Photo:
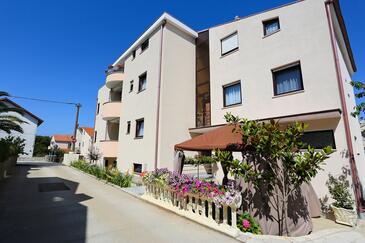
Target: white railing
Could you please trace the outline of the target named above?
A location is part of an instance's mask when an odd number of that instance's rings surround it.
[[[147,184],[145,187],[145,191],[144,198],[147,200],[152,201],[163,207],[173,210],[176,212],[182,212],[184,216],[200,222],[204,224],[216,227],[224,228],[225,231],[230,230],[237,231],[237,209],[235,205],[229,205],[223,204],[218,207],[215,205],[212,199],[196,194],[189,193],[182,195],[180,195],[170,188],[161,186],[154,184]]]

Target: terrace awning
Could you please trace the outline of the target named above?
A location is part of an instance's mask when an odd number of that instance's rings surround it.
[[[192,151],[210,151],[216,149],[232,151],[240,151],[243,146],[242,142],[242,138],[240,134],[232,131],[235,129],[235,125],[229,124],[230,125],[225,125],[203,134],[181,143],[175,145],[175,150]]]

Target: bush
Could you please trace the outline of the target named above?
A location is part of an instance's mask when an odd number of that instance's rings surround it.
[[[118,171],[117,169],[112,169],[110,170],[102,168],[94,164],[91,164],[86,162],[82,160],[78,160],[71,163],[71,166],[87,173],[93,175],[99,179],[104,180],[107,182],[117,185],[121,187],[130,187],[132,183],[132,175]]]
[[[0,139],[0,162],[5,162],[8,158],[24,154],[26,154],[24,150],[25,146],[25,140],[18,137],[8,136]]]
[[[335,207],[347,209],[353,209],[354,207],[354,200],[353,200],[349,190],[349,183],[347,179],[346,180],[346,175],[340,175],[340,176],[336,178],[330,174],[329,173],[329,178],[326,184],[328,186],[329,192],[335,201],[333,204]]]

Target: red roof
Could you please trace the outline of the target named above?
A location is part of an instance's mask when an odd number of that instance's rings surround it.
[[[81,127],[81,129],[85,130],[86,133],[91,137],[93,137],[94,132],[94,128],[88,127]]]
[[[211,131],[201,135],[195,137],[182,143],[174,145],[176,150],[197,151],[208,151],[218,149],[222,150],[237,151],[241,151],[243,147],[242,138],[240,134],[232,131],[237,127],[234,125],[230,124],[215,129]]]
[[[54,135],[53,136],[56,142],[72,142],[72,137],[73,136],[69,135],[56,134]]]

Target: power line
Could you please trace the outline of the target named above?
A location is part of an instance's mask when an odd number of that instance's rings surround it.
[[[69,102],[60,101],[44,99],[35,98],[25,97],[19,96],[9,95],[9,97],[21,99],[31,100],[36,101],[52,103],[64,104],[73,105],[80,105],[79,103]]]

